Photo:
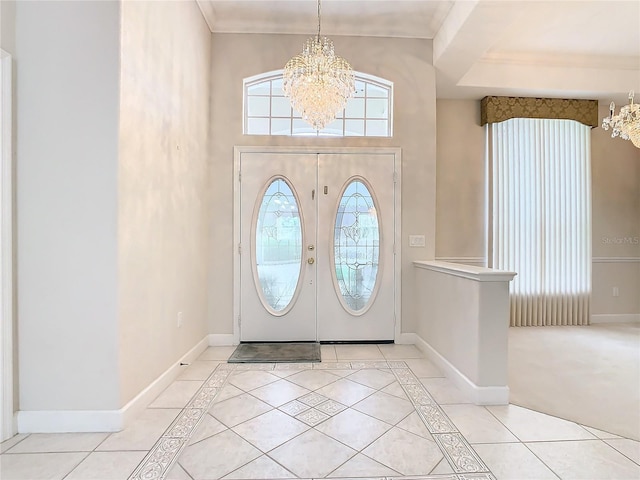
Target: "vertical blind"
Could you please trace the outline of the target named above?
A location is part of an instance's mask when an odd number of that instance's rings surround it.
[[[517,275],[511,285],[511,326],[578,325],[588,324],[591,289],[591,209],[590,136],[589,127],[572,120],[514,118],[491,126],[490,142],[490,156],[492,171],[492,264],[494,268],[516,271]]]

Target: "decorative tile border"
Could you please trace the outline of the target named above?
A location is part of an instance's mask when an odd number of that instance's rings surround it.
[[[438,474],[423,476],[379,477],[361,477],[335,478],[331,477],[331,480],[498,480],[490,473],[473,473],[469,474]]]
[[[236,370],[241,371],[245,371],[249,370],[254,371],[268,371],[274,369],[275,364],[271,363],[265,363],[267,364],[259,363],[240,363],[236,364]]]
[[[206,411],[205,409],[197,408],[194,409],[190,408],[185,408],[178,416],[163,435],[164,437],[175,438],[189,438],[199,423],[200,420]]]
[[[130,478],[138,480],[139,479],[149,480],[162,479],[169,470],[187,443],[188,438],[169,438],[161,437],[134,472]]]
[[[445,434],[437,434],[433,435],[434,439],[447,459],[453,470],[457,473],[489,473],[489,469],[480,458],[467,441],[460,433],[449,433]]]
[[[392,370],[398,381],[402,386],[409,385],[422,385],[417,378],[409,368],[405,366],[404,368],[396,367]]]
[[[431,434],[442,433],[457,432],[455,425],[451,422],[439,405],[435,404],[428,405],[419,405],[415,406],[419,415],[429,430]]]
[[[308,370],[313,368],[314,363],[276,363],[275,366],[275,370]]]
[[[234,366],[227,364],[220,364],[200,388],[148,453],[129,478],[129,480],[162,480],[166,475],[177,459],[200,422],[234,369]]]
[[[484,463],[404,361],[360,361],[354,362],[298,363],[275,363],[219,364],[127,480],[162,480],[166,476],[227,381],[232,372],[254,370],[265,371],[338,370],[390,369],[446,459],[455,473],[451,474],[419,476],[349,478],[352,480],[496,480]],[[316,425],[345,409],[346,407],[317,393],[309,393],[278,408],[311,426]]]
[[[423,386],[419,385],[412,384],[403,385],[403,390],[407,393],[409,397],[416,406],[429,405],[437,405],[437,402],[433,398],[426,390]]]
[[[458,475],[458,480],[497,480],[495,476],[489,472],[485,473],[478,473],[462,474]]]
[[[352,369],[383,369],[390,368],[388,362],[384,361],[368,361],[366,362],[351,362]]]
[[[416,411],[431,434],[440,449],[455,473],[491,475],[488,468],[431,395],[410,369],[406,368],[393,368],[392,371],[403,389],[413,404]],[[492,478],[481,476],[477,479]],[[477,477],[464,477],[470,479]]]
[[[311,370],[345,370],[368,369],[409,369],[405,361],[355,361],[353,362],[295,363],[249,363],[223,364],[228,367],[231,366],[240,371],[249,370],[258,371],[288,371]]]
[[[323,363],[313,363],[313,370],[335,370],[342,369],[347,370],[351,369],[351,364],[348,362],[327,362]]]

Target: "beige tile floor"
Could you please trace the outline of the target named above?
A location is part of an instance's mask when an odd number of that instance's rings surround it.
[[[468,403],[460,391],[411,345],[338,345],[322,347],[322,364],[286,364],[230,365],[225,363],[233,347],[210,347],[125,430],[117,433],[49,434],[19,435],[1,444],[0,478],[22,480],[54,479],[77,480],[161,479],[174,480],[310,478],[374,479],[393,478],[428,479],[640,479],[640,443],[572,422],[511,405],[483,407]]]

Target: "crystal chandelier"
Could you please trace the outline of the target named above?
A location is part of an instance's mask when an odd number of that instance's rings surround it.
[[[283,89],[286,96],[290,97],[292,108],[301,114],[302,118],[316,130],[321,130],[329,123],[334,120],[336,116],[345,106],[348,100],[355,91],[355,78],[351,65],[344,59],[335,55],[333,42],[326,37],[320,37],[321,16],[320,11],[320,0],[318,0],[318,31],[317,36],[309,38],[304,45],[302,53],[290,59],[285,66],[283,76]]]
[[[614,115],[615,107],[615,103],[611,101],[610,108],[610,116],[603,119],[602,127],[605,131],[612,127],[612,137],[619,137],[626,140],[631,140],[634,146],[640,148],[640,105],[634,103],[634,91],[629,92],[629,104],[622,107],[618,115]]]

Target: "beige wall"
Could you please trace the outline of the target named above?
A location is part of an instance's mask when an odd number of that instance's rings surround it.
[[[485,238],[486,209],[485,200],[486,178],[485,145],[485,130],[480,125],[480,102],[465,100],[438,100],[436,113],[437,125],[437,177],[436,200],[436,258],[457,258],[464,257],[478,259],[486,257]]]
[[[12,56],[12,99],[15,99],[16,83],[16,69],[14,57],[15,55],[15,26],[16,4],[15,0],[2,0],[0,3],[0,48]],[[13,317],[12,321],[13,345],[13,406],[14,410],[18,410],[19,406],[19,390],[18,349],[14,347],[18,344],[18,331],[16,311],[15,306],[17,303],[17,290],[14,286],[13,291]],[[16,106],[12,104],[12,131],[11,129],[13,162],[12,169],[15,165],[16,133],[15,110]],[[16,273],[15,254],[13,262],[13,285],[16,285]],[[15,212],[14,210],[13,223],[13,232],[14,238],[16,233],[15,220]],[[12,244],[16,244],[15,237]],[[15,185],[15,178],[12,183]]]
[[[211,35],[195,2],[108,2],[18,2],[16,11],[17,119],[17,249],[18,279],[20,410],[118,410],[206,336],[210,204],[209,200],[208,133]],[[183,312],[183,327],[177,328],[177,312]]]
[[[119,408],[117,312],[117,185],[120,5],[116,2],[16,2],[16,117],[17,125],[16,166],[17,294],[20,403],[20,411],[107,410]]]
[[[120,104],[120,138],[118,184],[118,323],[120,347],[121,406],[128,401],[165,371],[207,334],[208,267],[211,248],[209,240],[210,203],[208,153],[208,138],[211,38],[208,28],[195,2],[131,2],[122,3],[122,44]],[[183,325],[178,328],[178,312],[182,312]]]
[[[2,0],[0,3],[0,48],[11,54],[15,54],[15,16],[16,4],[15,0]]]
[[[419,320],[416,332],[427,357],[475,404],[508,404],[508,337],[509,295],[509,283],[513,275],[497,272],[490,269],[464,266],[449,268],[448,263],[427,261],[414,263],[415,282],[420,292],[416,299]]]
[[[341,37],[333,38],[337,53],[351,62],[355,70],[381,77],[394,82],[394,135],[393,139],[355,138],[306,138],[242,136],[242,78],[282,68],[289,58],[299,53],[307,36],[274,35],[213,34],[211,106],[212,172],[212,247],[216,252],[211,261],[212,279],[210,289],[210,313],[209,328],[212,333],[232,334],[233,292],[233,262],[234,258],[233,235],[233,147],[253,145],[394,146],[402,148],[402,291],[403,331],[414,332],[412,309],[413,287],[411,261],[433,258],[435,242],[435,72],[432,66],[430,40]],[[426,248],[408,248],[408,234],[424,234],[427,240]]]
[[[640,314],[640,214],[640,151],[628,141],[610,138],[610,134],[599,127],[592,130],[592,197],[593,281],[592,314]],[[484,257],[485,181],[485,142],[484,129],[479,122],[479,100],[437,100],[437,230],[436,257]],[[598,118],[608,115],[608,104],[601,104]],[[618,286],[619,296],[613,298],[612,289]],[[460,132],[464,132],[464,141],[460,140]]]
[[[592,313],[596,315],[609,314],[640,314],[640,149],[634,147],[631,142],[611,137],[611,131],[605,131],[601,128],[592,129],[592,171],[593,193],[592,205],[593,233],[592,237],[593,265],[593,284]],[[600,101],[599,116],[600,120],[609,114],[609,104]],[[613,297],[613,287],[618,287],[619,297]]]

